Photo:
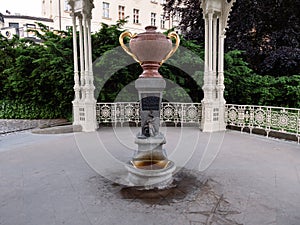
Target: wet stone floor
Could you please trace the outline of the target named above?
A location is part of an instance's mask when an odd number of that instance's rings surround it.
[[[236,221],[235,216],[240,214],[237,208],[232,205],[221,192],[220,185],[213,180],[205,177],[199,172],[185,169],[181,169],[174,177],[174,181],[170,188],[161,190],[157,189],[148,190],[144,190],[134,187],[125,187],[105,179],[105,178],[98,176],[91,177],[89,181],[95,185],[104,181],[104,195],[108,197],[108,199],[114,200],[118,199],[125,205],[127,210],[133,210],[140,209],[141,211],[155,213],[156,210],[162,210],[173,211],[177,215],[181,214],[184,218],[185,224],[194,225],[204,224],[207,225],[215,225],[219,224],[226,225],[238,225],[243,224]],[[99,190],[103,191],[103,185]]]

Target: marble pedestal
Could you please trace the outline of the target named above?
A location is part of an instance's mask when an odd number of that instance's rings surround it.
[[[126,168],[128,171],[128,180],[131,185],[146,189],[159,188],[165,188],[173,182],[172,174],[176,168],[174,162],[168,160],[166,152],[163,146],[166,142],[166,140],[163,134],[159,132],[160,120],[160,109],[162,97],[162,91],[165,89],[166,83],[163,78],[140,78],[135,81],[135,86],[138,91],[141,105],[140,111],[142,128],[140,133],[136,136],[135,143],[139,146],[131,161],[126,164]]]

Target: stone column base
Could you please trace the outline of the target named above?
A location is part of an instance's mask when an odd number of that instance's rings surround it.
[[[225,115],[225,105],[224,103],[216,102],[202,102],[202,114],[201,125],[200,127],[203,132],[211,132],[224,131],[226,130]]]

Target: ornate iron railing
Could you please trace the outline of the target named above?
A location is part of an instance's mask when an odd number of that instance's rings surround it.
[[[275,107],[267,106],[243,105],[226,104],[225,117],[227,125],[238,127],[243,131],[247,127],[252,134],[252,130],[256,128],[264,130],[268,136],[271,131],[276,131],[281,133],[292,134],[297,137],[299,143],[300,135],[300,109],[292,108]],[[117,102],[113,103],[97,103],[96,109],[97,119],[98,123],[102,124],[109,123],[115,125],[119,124],[122,126],[126,123],[134,123],[137,127],[140,123],[140,113],[139,115],[140,106],[139,102]],[[188,103],[166,102],[161,103],[161,110],[160,117],[161,123],[171,123],[175,125],[193,124],[199,126],[201,121],[201,113],[202,115],[201,103]]]
[[[227,104],[225,117],[228,125],[236,126],[241,128],[241,132],[245,128],[249,128],[251,133],[254,128],[257,128],[265,130],[268,136],[270,131],[277,131],[282,133],[295,134],[299,140],[300,132],[300,109],[292,108],[274,107],[266,106],[244,105],[239,105]]]
[[[98,123],[110,123],[115,125],[120,124],[122,127],[124,123],[135,123],[137,127],[140,123],[140,119],[139,110],[140,106],[139,102],[117,102],[113,103],[97,103],[96,107],[96,111],[97,119]],[[193,124],[200,125],[201,117],[201,103],[185,103],[163,102],[161,105],[161,110],[160,117],[161,123],[172,123],[176,126],[180,124],[180,125],[189,124]]]

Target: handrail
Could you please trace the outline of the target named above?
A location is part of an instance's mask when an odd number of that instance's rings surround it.
[[[295,135],[298,139],[298,143],[300,138],[300,109],[294,108],[290,108],[269,106],[247,105],[225,104],[225,120],[227,125],[230,126],[239,127],[242,131],[246,128],[248,128],[251,134],[254,128],[265,130],[267,137],[271,131]],[[124,123],[135,123],[137,127],[140,123],[140,107],[139,102],[117,102],[113,103],[97,103],[96,109],[98,123],[110,123],[116,125],[119,123],[122,127]],[[160,117],[161,123],[172,123],[176,126],[186,124],[195,124],[200,127],[202,112],[201,103],[191,103],[169,102],[162,102]]]
[[[277,107],[269,106],[245,105],[226,104],[226,110],[225,117],[228,125],[236,126],[241,128],[241,130],[245,128],[249,128],[251,133],[254,128],[257,128],[265,130],[268,136],[270,131],[273,131],[290,134],[295,134],[299,139],[300,131],[300,109],[294,108]]]
[[[140,118],[139,111],[140,107],[139,102],[116,102],[114,103],[97,103],[96,107],[96,111],[97,119],[98,123],[111,123],[117,125],[119,122],[122,127],[124,123],[132,122],[136,124],[137,127],[140,122]],[[201,118],[201,103],[190,103],[168,102],[162,102],[161,107],[160,117],[161,123],[173,123],[175,126],[185,124],[200,124]]]

